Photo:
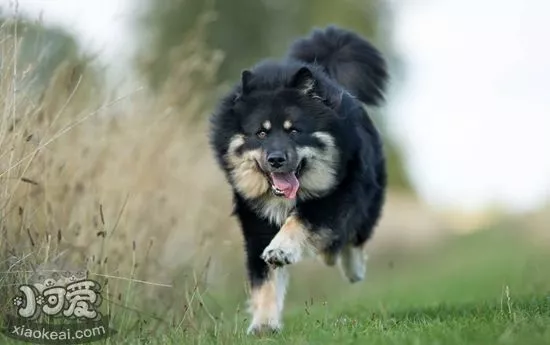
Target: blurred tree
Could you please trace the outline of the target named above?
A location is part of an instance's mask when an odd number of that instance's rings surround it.
[[[223,51],[225,58],[217,76],[220,81],[232,80],[239,75],[241,69],[254,63],[265,56],[281,56],[295,37],[307,33],[314,26],[323,26],[329,23],[338,24],[357,31],[377,41],[378,23],[377,18],[381,0],[335,2],[328,0],[306,0],[302,1],[282,0],[247,0],[206,2],[195,0],[179,0],[161,1],[147,0],[147,8],[138,22],[144,33],[139,37],[148,37],[149,41],[143,42],[139,54],[142,61],[154,62],[137,66],[153,87],[158,87],[168,74],[169,66],[167,52],[185,42],[184,38],[198,24],[196,20],[206,13],[215,21],[208,25],[205,39],[209,47]]]
[[[171,74],[172,51],[185,43],[188,36],[205,19],[209,19],[204,32],[207,46],[223,52],[225,57],[220,66],[216,78],[218,83],[222,84],[236,80],[240,75],[241,70],[255,63],[266,56],[278,57],[284,54],[289,44],[298,36],[308,33],[312,28],[333,24],[357,31],[374,42],[386,55],[392,67],[398,61],[388,42],[391,19],[390,13],[382,0],[346,0],[342,1],[326,0],[245,0],[223,1],[179,0],[145,0],[146,6],[143,16],[138,19],[138,26],[142,31],[139,37],[149,38],[142,42],[137,59],[137,69],[153,89],[159,89]],[[411,191],[410,183],[403,167],[398,147],[389,138],[385,141],[389,165],[389,180],[392,187]],[[383,114],[374,114],[378,123],[384,124]],[[382,132],[386,132],[382,124]]]
[[[33,93],[40,96],[47,87],[61,67],[66,68],[66,75],[64,82],[65,91],[69,93],[73,91],[77,84],[80,90],[86,86],[98,90],[103,79],[98,66],[92,66],[93,57],[85,54],[81,51],[75,38],[68,32],[58,27],[45,25],[39,21],[33,21],[22,18],[0,18],[0,30],[2,39],[11,38],[14,45],[11,54],[16,57],[18,74],[17,83],[20,90],[25,90],[28,94]],[[6,54],[2,54],[1,58],[6,59]]]

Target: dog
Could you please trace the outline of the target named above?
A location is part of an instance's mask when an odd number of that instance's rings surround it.
[[[314,29],[309,35],[293,42],[286,57],[280,60],[266,59],[249,69],[243,70],[239,81],[220,101],[210,118],[209,138],[211,148],[233,191],[233,214],[238,218],[244,239],[250,294],[251,322],[246,332],[254,334],[281,330],[283,305],[288,278],[287,266],[299,263],[308,253],[320,256],[327,265],[338,265],[346,278],[353,283],[364,279],[366,267],[365,243],[369,240],[382,212],[387,181],[385,155],[381,136],[367,112],[367,106],[380,106],[383,101],[388,77],[387,64],[381,52],[368,41],[354,32],[333,25],[322,29]]]

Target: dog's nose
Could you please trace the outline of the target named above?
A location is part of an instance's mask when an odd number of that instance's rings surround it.
[[[278,168],[282,166],[286,161],[286,155],[281,151],[274,151],[276,152],[272,152],[267,155],[267,160],[270,165],[275,168]]]

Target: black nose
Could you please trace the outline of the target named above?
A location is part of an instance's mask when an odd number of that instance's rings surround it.
[[[267,155],[267,160],[270,165],[275,168],[278,168],[282,166],[286,161],[286,155],[281,151],[274,151],[276,152],[272,152]]]

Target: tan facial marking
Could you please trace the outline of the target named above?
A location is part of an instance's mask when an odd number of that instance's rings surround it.
[[[266,120],[262,125],[265,130],[270,130],[271,128],[271,122],[268,120]]]
[[[254,198],[261,196],[270,189],[269,183],[263,174],[259,171],[256,163],[261,157],[261,152],[259,149],[255,150],[244,151],[242,154],[238,155],[236,151],[244,144],[244,135],[235,135],[230,141],[228,151],[225,158],[229,166],[234,183],[237,190],[247,197]]]
[[[284,129],[288,130],[288,129],[292,128],[292,122],[289,120],[285,120],[287,121],[284,121],[283,125]]]
[[[229,143],[228,154],[234,154],[235,151],[244,144],[244,135],[240,134],[236,134],[238,135],[233,136],[230,141]]]
[[[298,154],[301,159],[307,158],[308,168],[302,174],[300,178],[300,189],[298,193],[301,198],[308,198],[321,196],[325,192],[331,189],[336,182],[337,166],[339,162],[339,157],[334,138],[330,134],[323,132],[315,132],[312,135],[320,140],[325,146],[324,150],[308,147],[304,147],[298,148]]]

